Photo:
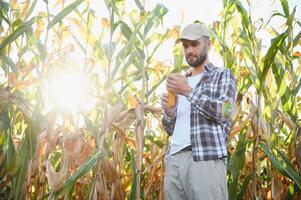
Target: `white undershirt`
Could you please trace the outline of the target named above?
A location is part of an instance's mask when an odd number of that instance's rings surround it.
[[[171,137],[170,148],[169,155],[175,154],[184,148],[190,145],[191,145],[190,132],[190,114],[191,104],[187,99],[185,96],[179,95],[178,98],[177,114],[175,115],[177,116],[175,124],[174,131]],[[202,77],[202,73],[197,75],[186,78],[188,79],[188,83],[191,88],[195,88],[195,87],[201,78]]]

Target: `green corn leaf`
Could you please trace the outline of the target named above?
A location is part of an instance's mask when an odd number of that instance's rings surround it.
[[[7,66],[11,69],[12,72],[17,73],[18,73],[18,69],[16,65],[11,58],[8,57],[4,55],[3,54],[2,58],[4,62],[5,65],[3,65],[2,68],[6,65]],[[6,70],[4,69],[5,72],[8,72],[8,67]]]
[[[276,12],[272,14],[269,18],[265,24],[268,25],[272,19],[273,18],[276,16],[279,16],[285,18],[287,17],[281,13],[277,12]]]
[[[167,75],[163,76],[161,80],[157,83],[149,90],[145,96],[147,98],[159,87],[162,83],[163,82],[165,81]]]
[[[146,138],[147,139],[151,141],[152,143],[156,144],[159,148],[163,148],[164,145],[163,142],[158,139],[156,139],[158,138],[153,135],[149,135],[151,134],[145,136]]]
[[[84,0],[78,0],[74,2],[69,5],[55,16],[52,20],[53,21],[50,21],[47,27],[48,31],[50,29],[60,21],[66,16],[79,6]]]
[[[275,146],[274,145],[272,146],[273,148],[274,149],[278,152],[277,153],[281,154],[280,155],[288,165],[292,168],[294,168],[289,159],[286,155]]]
[[[298,94],[301,87],[301,79],[300,77],[299,82],[296,88],[295,89],[294,93],[297,94]]]
[[[293,45],[294,47],[297,46],[301,38],[301,30],[295,37],[293,41]]]
[[[136,48],[136,46],[135,42],[137,37],[136,36],[139,30],[146,20],[147,20],[148,16],[146,13],[136,26],[134,30],[131,35],[130,39],[129,40],[125,46],[121,51],[119,51],[116,57],[116,60],[115,65],[113,69],[111,75],[111,77],[113,80],[118,70],[122,64],[121,64],[126,57],[133,52],[131,50],[132,48]]]
[[[245,135],[246,134],[243,133],[239,134],[239,140],[237,144],[236,151],[230,158],[229,167],[229,169],[231,173],[231,179],[232,181],[229,186],[229,195],[230,199],[235,199],[235,197],[236,197],[239,184],[238,179],[242,169],[243,169],[245,162],[245,153],[247,144],[248,144],[245,139]]]
[[[289,5],[287,0],[280,0],[282,7],[282,8],[284,12],[287,17],[289,16]]]
[[[284,159],[285,160],[280,160],[271,152],[267,146],[267,145],[262,142],[259,143],[259,148],[268,156],[272,163],[275,168],[281,173],[285,176],[289,178],[296,183],[299,188],[301,189],[301,177],[292,167],[291,163]]]
[[[249,176],[248,174],[247,178],[246,176],[241,186],[240,190],[236,199],[238,200],[242,200],[244,199],[244,195],[247,189],[247,187],[249,184],[252,177],[251,173]]]
[[[143,6],[139,0],[135,0],[135,2],[137,6],[140,10],[141,11],[145,11],[144,7]]]
[[[285,72],[285,70],[282,65],[277,62],[276,62],[272,64],[272,70],[274,78],[275,78],[277,87],[279,92],[280,98],[282,104],[285,105],[287,101],[289,101],[290,98],[292,94],[292,92],[288,86],[287,88],[287,84],[285,79],[283,79]]]
[[[33,17],[33,18],[26,22],[21,25],[15,30],[7,37],[1,42],[0,47],[0,54],[2,54],[3,49],[8,45],[13,42],[20,36],[27,31],[31,30],[31,25],[36,22],[39,17]]]
[[[133,176],[131,186],[130,198],[128,199],[133,200],[138,199],[140,198],[136,198],[136,191],[137,189],[136,184],[137,180],[136,167],[135,154],[133,150],[131,152],[131,164],[132,162],[131,167]]]
[[[47,51],[45,47],[42,43],[39,38],[38,38],[33,34],[31,34],[30,39],[35,47],[37,48],[39,52],[39,56],[42,61],[44,61],[46,57]]]
[[[0,24],[2,23],[2,19],[4,19],[4,20],[8,25],[12,25],[11,24],[10,22],[7,14],[9,13],[9,3],[4,1],[0,1]]]
[[[34,0],[31,5],[26,15],[25,19],[27,19],[32,13],[36,5],[37,1],[38,0]]]
[[[27,133],[26,136],[24,140],[22,141],[22,145],[20,150],[18,153],[18,155],[16,167],[18,169],[17,173],[14,177],[15,181],[13,181],[13,195],[15,200],[23,199],[27,199],[22,195],[24,195],[23,192],[24,185],[26,178],[28,167],[30,151],[29,153],[30,148],[30,144],[27,142],[31,139],[29,138]]]
[[[292,24],[295,18],[296,8],[296,6],[293,10],[293,12],[288,16],[286,24],[287,24],[288,28],[288,30],[292,30],[292,28],[293,24]]]
[[[132,34],[133,34],[131,29],[130,28],[125,22],[121,22],[120,24],[121,24],[120,26],[122,34],[123,34],[128,41],[131,39]]]
[[[54,194],[56,198],[60,196],[62,196],[68,193],[72,188],[77,179],[78,179],[84,175],[90,170],[94,167],[95,167],[99,159],[102,155],[102,153],[98,151],[96,152],[93,153],[93,154],[87,162],[74,172],[72,176],[67,179],[62,187],[56,192]]]
[[[248,31],[250,26],[250,25],[248,13],[247,12],[243,6],[240,1],[235,1],[235,4],[237,9],[240,14],[242,22],[242,26],[246,28]]]
[[[155,8],[151,11],[150,17],[148,19],[144,29],[144,35],[148,35],[146,34],[152,29],[154,25],[160,22],[160,21],[163,17],[168,11],[168,9],[162,4],[157,4]]]
[[[119,21],[115,22],[112,26],[112,33],[114,33],[116,29],[120,24],[125,23],[122,21]]]
[[[285,33],[283,33],[281,34],[272,40],[272,43],[267,52],[264,58],[264,63],[261,71],[259,72],[258,77],[258,81],[260,82],[259,87],[260,88],[261,88],[267,74],[271,66],[274,61],[276,55],[279,50],[280,47],[285,40],[285,39],[287,36],[287,34]]]
[[[10,118],[9,117],[8,111],[7,111],[3,113],[1,117],[1,120],[3,124],[4,133],[6,149],[6,166],[7,168],[10,162],[14,157],[15,153],[15,148],[13,144],[11,132]]]

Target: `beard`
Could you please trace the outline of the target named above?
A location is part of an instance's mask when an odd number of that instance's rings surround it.
[[[207,54],[208,55],[206,46],[204,46],[204,47],[200,54],[196,56],[191,55],[187,55],[185,59],[186,59],[186,61],[190,66],[194,68],[199,66],[203,64],[207,58]]]

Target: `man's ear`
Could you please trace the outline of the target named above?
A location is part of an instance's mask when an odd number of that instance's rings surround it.
[[[212,46],[212,43],[210,39],[207,40],[207,46],[208,44],[207,48],[208,46],[208,50],[211,50]]]

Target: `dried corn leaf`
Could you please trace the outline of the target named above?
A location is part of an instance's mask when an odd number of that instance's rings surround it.
[[[280,116],[281,118],[287,126],[289,128],[292,130],[294,130],[294,124],[287,114],[279,110],[276,111],[280,114]]]
[[[47,159],[45,162],[46,170],[46,174],[48,181],[49,187],[50,187],[52,191],[57,191],[63,184],[66,179],[67,175],[66,171],[63,169],[57,173],[54,169],[50,161],[50,160]]]

